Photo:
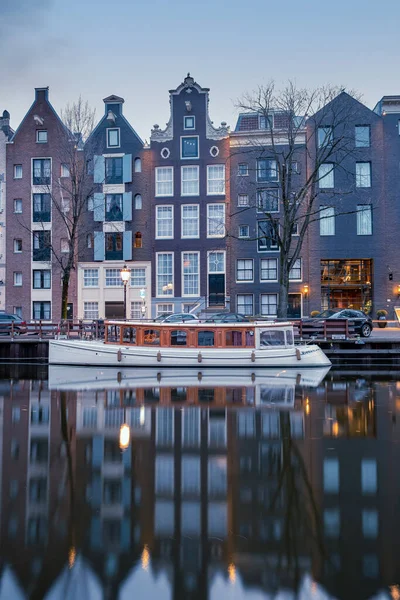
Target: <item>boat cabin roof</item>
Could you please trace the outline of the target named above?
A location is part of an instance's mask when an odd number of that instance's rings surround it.
[[[221,323],[194,321],[179,322],[169,323],[138,320],[128,320],[124,321],[118,320],[105,320],[105,325],[128,326],[142,326],[161,327],[163,328],[168,327],[176,329],[179,328],[191,328],[193,327],[197,328],[201,327],[210,328],[226,328],[230,329],[235,328],[250,328],[254,327],[261,328],[266,328],[293,327],[293,322],[266,322],[262,321],[248,322],[237,322]]]

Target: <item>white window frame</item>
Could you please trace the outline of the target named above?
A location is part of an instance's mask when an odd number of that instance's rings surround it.
[[[236,299],[236,309],[238,313],[246,315],[251,316],[254,314],[254,295],[245,293],[243,294],[237,294]],[[251,297],[251,312],[246,312],[245,310],[239,309],[239,297]],[[246,307],[246,305],[244,302],[243,306]]]
[[[156,315],[157,317],[165,313],[173,314],[174,312],[174,305],[171,303],[159,303],[157,304],[156,305]]]
[[[276,159],[270,158],[264,158],[262,159],[257,159],[257,182],[264,183],[279,182],[279,171],[278,162]],[[259,163],[262,161],[268,161],[272,163],[275,163],[275,169],[271,168],[269,169],[271,172],[275,170],[276,175],[275,178],[271,178],[269,179],[260,177],[260,173],[261,169]]]
[[[183,127],[185,131],[194,131],[196,128],[196,123],[195,116],[193,115],[184,115],[183,122],[184,120]],[[193,121],[193,127],[188,127],[186,124],[186,120],[188,119],[192,119]]]
[[[207,206],[207,238],[221,238],[225,237],[226,233],[226,220],[225,222],[226,214],[226,210],[225,203],[208,203]],[[212,207],[223,207],[222,213],[222,219],[219,225],[223,227],[223,233],[210,233],[210,226],[211,222],[214,222],[215,218],[210,216],[210,212],[213,212],[209,209]]]
[[[107,148],[120,148],[121,144],[119,143],[121,142],[120,137],[120,128],[116,127],[111,127],[113,128],[107,128],[106,131],[106,136]],[[110,144],[110,133],[112,132],[117,132],[118,142],[117,144]]]
[[[181,196],[185,197],[192,196],[199,196],[199,165],[185,165],[181,167]],[[184,192],[184,183],[193,183],[197,181],[197,186],[195,192]],[[190,169],[194,169],[197,176],[195,179],[184,179],[184,173]]]
[[[36,143],[47,143],[48,141],[48,132],[46,129],[42,129],[40,130],[36,130]],[[41,132],[46,134],[45,137],[47,139],[41,140],[40,139],[39,140]]]
[[[13,253],[22,253],[22,246],[23,248],[22,238],[14,238],[13,243]],[[18,242],[22,243],[21,244],[21,249],[18,249]]]
[[[278,302],[279,298],[277,293],[263,293],[261,294],[260,295],[260,314],[263,316],[272,317],[276,317],[277,315],[277,310]],[[276,306],[276,308],[275,312],[263,312],[264,303],[263,300],[265,298],[275,298],[275,302],[267,303],[268,308],[269,308],[271,304]]]
[[[365,204],[361,205],[357,205],[357,236],[368,236],[373,234],[372,217],[372,208],[370,204]]]
[[[334,207],[330,207],[320,206],[320,236],[335,236],[335,211]]]
[[[294,265],[292,267],[289,272],[289,281],[294,281],[301,282],[303,278],[303,269],[302,258],[297,258],[295,261]],[[299,268],[300,270],[300,278],[296,278],[292,276],[291,277],[291,273],[293,276],[293,270]]]
[[[123,282],[121,278],[121,273],[119,268],[106,268],[104,271],[104,287],[109,288],[117,288],[123,286]]]
[[[156,298],[173,298],[174,296],[174,252],[156,252]],[[165,274],[160,275],[159,270],[159,257],[163,255],[167,255],[171,256],[171,273],[166,274],[171,277],[171,282],[167,282],[172,284],[171,288],[167,290],[163,290],[164,285],[159,288],[159,283],[158,278],[161,276],[165,276]],[[167,293],[170,291],[172,293]]]
[[[155,197],[172,197],[174,194],[174,166],[164,166],[162,167],[155,167]],[[160,184],[170,184],[171,188],[171,191],[166,193],[160,193],[158,186]],[[158,175],[162,173],[163,171],[171,173],[171,179],[165,180],[163,181],[158,179]]]
[[[257,252],[260,253],[275,252],[273,253],[280,252],[279,244],[277,243],[274,245],[271,244],[270,247],[266,246],[261,246],[260,241],[263,236],[260,236],[260,224],[263,223],[269,223],[269,221],[265,219],[261,219],[257,221]]]
[[[250,229],[249,225],[244,224],[238,226],[238,238],[241,239],[248,239],[250,236]],[[242,228],[246,228],[246,232],[244,235],[243,232],[241,230]]]
[[[16,179],[22,179],[23,175],[23,169],[22,164],[14,164],[13,169],[13,178]]]
[[[186,251],[181,253],[181,283],[182,297],[195,297],[199,296],[200,290],[200,251]],[[185,255],[197,255],[197,265],[198,269],[197,273],[185,273],[184,260],[185,262]],[[185,276],[192,275],[197,276],[197,290],[193,293],[185,293]]]
[[[143,314],[142,312],[142,308],[143,304],[142,301],[139,301],[135,300],[130,302],[130,318],[134,320],[139,320],[141,319]]]
[[[174,239],[174,205],[156,205],[155,210],[155,225],[156,223],[155,239]],[[162,221],[168,221],[171,225],[171,235],[159,235],[159,226]],[[166,208],[170,209],[170,213],[171,217],[167,219],[160,218],[158,213],[159,209],[166,209]]]
[[[226,274],[226,252],[223,250],[213,250],[208,252],[207,257],[207,271],[209,275],[211,273],[216,274]],[[213,255],[214,254],[221,254],[223,257],[223,270],[211,270],[210,268],[210,264],[209,260],[211,255]]]
[[[67,163],[62,163],[60,167],[60,177],[62,178],[66,178],[70,177],[70,172],[69,167]]]
[[[254,282],[254,258],[240,258],[236,260],[236,283],[240,284],[245,283],[245,284]],[[239,279],[239,264],[243,265],[242,266],[241,271],[245,273],[246,272],[251,272],[252,278],[245,278]],[[251,268],[246,264],[251,263]]]
[[[83,271],[83,287],[86,288],[98,288],[99,286],[99,269],[93,268],[84,268]],[[96,284],[96,280],[97,278],[97,282]]]
[[[221,164],[216,164],[212,165],[207,165],[207,196],[225,195],[225,191],[226,183],[225,179],[226,177],[225,165]],[[210,179],[210,174],[214,168],[222,169],[223,175],[221,179],[221,177],[215,178]],[[211,191],[210,182],[223,182],[222,189],[221,191]]]
[[[16,287],[22,287],[23,283],[22,272],[13,272],[13,286]]]
[[[15,198],[14,201],[13,206],[13,210],[14,214],[22,214],[22,198]],[[20,210],[16,210],[18,206],[19,206],[20,206]],[[18,205],[17,204],[18,202]]]
[[[143,205],[142,196],[141,194],[135,194],[134,199],[134,209],[137,210],[141,210]]]
[[[185,135],[180,137],[180,159],[183,160],[198,160],[200,156],[200,150],[199,135]],[[188,138],[197,138],[197,155],[196,157],[192,156],[188,157],[183,157],[183,140]]]
[[[83,306],[83,318],[86,319],[97,319],[99,318],[98,301],[84,301]]]
[[[144,267],[132,267],[131,269],[130,280],[130,287],[138,287],[142,288],[146,286],[146,268]],[[140,279],[141,280],[137,283],[134,282],[134,275],[136,275],[136,279]],[[140,272],[140,275],[137,274]]]
[[[31,160],[31,182],[32,186],[40,186],[38,187],[44,186],[48,188],[52,187],[53,165],[53,159],[54,158],[46,156],[48,157],[32,157]],[[33,183],[34,175],[34,161],[36,161],[37,160],[44,161],[49,159],[50,163],[50,183],[48,184],[35,184]],[[48,193],[50,192],[45,192]]]
[[[334,164],[327,162],[319,164],[318,175],[318,183],[319,189],[334,189]]]
[[[256,208],[257,212],[270,213],[279,213],[280,211],[280,197],[279,188],[264,188],[262,189],[258,189],[257,192],[257,206]],[[277,208],[274,210],[268,210],[262,207],[260,207],[260,201],[259,203],[260,196],[262,193],[266,193],[268,195],[273,195],[277,202]]]
[[[356,162],[355,179],[357,188],[371,188],[371,161],[360,161]],[[362,173],[360,167],[369,165],[368,173]]]
[[[247,194],[238,194],[237,205],[239,207],[249,207],[249,195]],[[239,199],[241,198],[247,198],[247,202],[244,204],[241,203]]]
[[[277,282],[278,280],[278,259],[276,258],[270,258],[264,257],[266,258],[260,258],[260,282]],[[262,278],[263,267],[262,266],[262,262],[264,261],[274,261],[275,263],[276,278]],[[269,266],[268,267],[268,268],[263,270],[269,271],[271,270]]]
[[[198,239],[200,236],[199,218],[200,214],[200,208],[198,204],[182,204],[181,207],[181,239]],[[185,229],[184,225],[185,221],[195,221],[196,219],[197,225],[197,233],[192,235],[188,235],[184,233],[184,229]],[[192,208],[195,207],[197,211],[197,217],[185,217],[184,212],[186,208]]]

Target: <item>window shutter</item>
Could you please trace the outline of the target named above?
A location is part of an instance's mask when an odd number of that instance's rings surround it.
[[[132,233],[131,231],[127,231],[123,233],[123,260],[125,261],[132,260]]]
[[[125,550],[126,549],[130,548],[131,538],[131,525],[130,518],[126,517],[125,516],[122,520],[121,527],[121,532],[120,547]]]
[[[102,156],[94,156],[94,183],[104,183],[105,179],[105,158]]]
[[[94,232],[94,260],[101,261],[105,260],[105,234],[102,232]]]
[[[131,447],[129,446],[126,451],[123,452],[122,461],[123,459],[123,464],[125,469],[130,470],[131,468]]]
[[[131,479],[129,476],[125,476],[122,483],[122,498],[123,504],[125,508],[130,507],[131,503],[131,486],[132,484]]]
[[[103,462],[104,452],[104,441],[102,436],[94,436],[92,442],[92,466],[100,468]]]
[[[132,157],[131,153],[123,156],[123,183],[128,183],[132,182]]]
[[[123,220],[126,221],[131,221],[132,219],[132,194],[131,192],[127,192],[123,194]]]
[[[105,220],[105,203],[104,194],[100,193],[95,193],[94,196],[94,209],[93,207],[94,220],[100,222],[104,222]]]

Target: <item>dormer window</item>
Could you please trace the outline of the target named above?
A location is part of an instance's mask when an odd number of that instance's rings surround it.
[[[36,142],[39,143],[47,143],[48,139],[47,132],[47,130],[37,130],[36,133]]]
[[[120,147],[120,130],[121,129],[117,128],[110,129],[107,129],[107,147],[110,148],[115,148]]]
[[[195,128],[195,117],[193,116],[184,116],[184,129],[187,130],[194,130]]]

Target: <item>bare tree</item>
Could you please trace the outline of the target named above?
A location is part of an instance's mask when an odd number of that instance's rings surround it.
[[[278,318],[286,318],[288,309],[289,273],[300,256],[307,233],[312,223],[329,217],[327,209],[334,206],[336,216],[356,211],[346,207],[342,200],[344,196],[354,190],[354,162],[348,159],[357,152],[354,139],[354,125],[360,105],[356,99],[339,88],[327,87],[310,90],[298,88],[293,82],[289,82],[285,88],[276,92],[273,83],[258,88],[255,92],[245,95],[237,104],[238,109],[262,118],[262,130],[248,137],[246,142],[232,151],[231,158],[248,153],[254,160],[266,159],[263,167],[257,166],[257,177],[253,177],[254,187],[260,179],[260,168],[265,168],[265,180],[272,182],[273,190],[265,190],[263,194],[254,189],[254,200],[246,210],[262,210],[265,230],[257,234],[255,239],[268,238],[279,252],[279,291]],[[331,190],[328,180],[341,171],[341,186]],[[321,189],[324,198],[321,202]]]
[[[61,111],[61,117],[64,127],[60,126],[60,159],[61,167],[69,177],[58,177],[59,194],[52,194],[52,205],[58,214],[60,223],[65,233],[65,245],[64,252],[60,252],[60,246],[53,243],[51,248],[53,257],[60,267],[62,280],[61,318],[66,320],[67,314],[68,296],[71,274],[76,267],[79,236],[85,236],[85,232],[81,227],[84,214],[88,211],[88,199],[93,196],[94,190],[93,177],[89,166],[92,158],[92,147],[85,143],[94,127],[95,112],[80,96],[78,100]]]

